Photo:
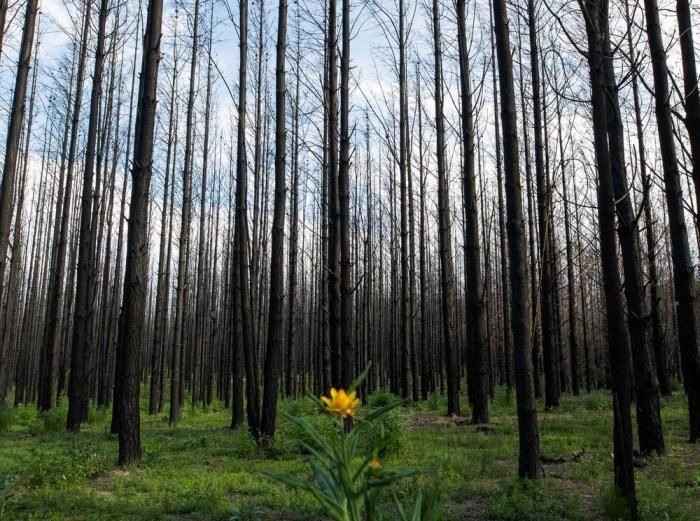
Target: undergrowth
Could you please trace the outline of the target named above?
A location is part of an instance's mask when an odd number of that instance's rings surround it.
[[[293,490],[267,477],[269,473],[283,472],[305,477],[308,457],[297,442],[304,434],[281,414],[275,441],[267,450],[259,450],[245,428],[231,432],[229,411],[216,401],[205,409],[182,408],[182,421],[175,429],[168,426],[167,411],[142,418],[143,465],[124,469],[116,467],[117,441],[109,432],[111,410],[92,410],[80,434],[65,433],[66,403],[48,413],[39,414],[34,406],[0,408],[0,520],[46,519],[63,520],[199,519],[204,520],[322,520],[321,513],[309,493]],[[444,416],[445,400],[437,394],[424,401],[394,409],[381,425],[367,431],[361,443],[372,444],[381,436],[385,441],[381,461],[386,467],[416,469],[416,476],[395,486],[398,499],[408,501],[419,491],[443,503],[443,520],[477,519],[508,520],[616,520],[622,515],[609,486],[612,481],[612,414],[609,395],[601,392],[563,399],[560,409],[540,415],[541,454],[549,458],[565,458],[566,464],[544,464],[545,477],[537,483],[520,482],[516,477],[518,451],[515,396],[504,389],[496,389],[490,408],[491,422],[486,428],[462,424]],[[649,460],[646,467],[636,472],[641,521],[695,521],[700,507],[700,446],[687,443],[687,406],[681,394],[664,400],[662,412],[669,454]],[[319,430],[332,428],[328,416],[319,414],[317,406],[310,399],[280,400],[279,413],[304,417]],[[384,391],[364,398],[364,407],[379,407],[398,398]],[[469,416],[465,399],[463,414]]]

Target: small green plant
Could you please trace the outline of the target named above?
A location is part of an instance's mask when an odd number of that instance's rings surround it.
[[[598,498],[599,506],[605,519],[609,521],[623,521],[629,519],[629,508],[623,496],[618,493],[614,486],[606,486],[601,489]]]
[[[611,404],[609,398],[596,393],[584,396],[583,402],[585,409],[589,411],[603,411],[611,409]]]
[[[388,391],[378,390],[380,391],[376,391],[367,397],[367,403],[368,407],[375,408],[383,407],[394,404],[401,399],[395,394]]]
[[[429,396],[427,401],[428,409],[433,411],[439,409],[441,405],[441,399],[440,395],[436,392],[432,392]]]
[[[41,421],[43,432],[50,433],[58,433],[64,431],[66,427],[66,409],[63,407],[59,408],[55,408],[47,411],[40,412],[39,417]]]
[[[366,519],[381,521],[385,516],[382,506],[383,495],[394,483],[415,474],[411,471],[385,468],[378,458],[385,438],[381,435],[372,445],[363,448],[362,436],[386,415],[402,403],[398,400],[379,408],[362,417],[355,417],[360,404],[355,390],[367,374],[367,370],[346,390],[331,389],[330,397],[322,397],[318,402],[326,412],[336,418],[334,431],[329,435],[323,435],[305,418],[293,416],[286,417],[303,432],[308,441],[298,441],[311,456],[309,463],[314,484],[308,480],[303,480],[289,474],[270,474],[276,479],[291,487],[304,490],[312,494],[325,513],[336,521],[360,521]],[[394,492],[393,496],[398,518],[404,521],[431,521],[439,519],[437,504],[430,508],[424,508],[422,495],[418,493],[408,513]]]
[[[13,480],[10,475],[6,475],[0,478],[0,519],[4,519],[4,515],[6,507],[9,504],[13,497]]]
[[[381,418],[366,427],[363,432],[361,437],[363,446],[368,449],[376,448],[378,456],[383,458],[390,454],[398,452],[405,444],[405,434],[402,428],[399,410],[393,409]]]
[[[674,393],[680,392],[683,388],[683,386],[681,382],[676,378],[671,378],[670,383],[671,391]]]
[[[298,415],[285,412],[280,412],[286,423],[284,430],[280,428],[280,432],[276,439],[275,444],[282,453],[292,455],[304,454],[306,455],[310,454],[305,445],[313,442],[312,438],[307,434],[306,430],[290,419],[293,417],[302,417]],[[336,427],[332,419],[327,414],[319,414],[317,405],[315,405],[316,410],[312,413],[303,415],[307,422],[313,427],[316,432],[325,437],[334,436]]]
[[[507,411],[511,410],[514,402],[514,393],[512,389],[505,387],[500,387],[496,389],[495,394],[493,401],[494,405],[500,409],[500,410]]]
[[[578,520],[582,519],[580,512],[580,498],[575,495],[553,490],[543,483],[530,480],[515,479],[508,482],[490,499],[487,512],[488,518],[501,521],[545,521]]]
[[[33,448],[30,452],[31,456],[25,468],[25,485],[31,487],[39,487],[43,486],[60,487],[73,483],[82,481],[93,475],[104,472],[113,467],[109,458],[100,451],[98,447],[90,443],[79,444],[76,440],[71,447],[61,452]]]
[[[255,521],[259,519],[262,513],[262,509],[253,502],[248,501],[244,501],[237,505],[232,505],[230,508],[230,516],[229,521]]]
[[[88,411],[88,423],[93,424],[97,424],[105,422],[110,414],[110,410],[106,408],[102,407],[103,408],[97,408],[91,407]]]
[[[12,416],[11,409],[3,404],[0,408],[0,432],[4,432],[9,431],[10,427],[12,423]]]
[[[307,416],[318,413],[317,406],[312,402],[304,398],[300,399],[284,399],[279,401],[278,406],[278,410],[282,415],[303,416]]]

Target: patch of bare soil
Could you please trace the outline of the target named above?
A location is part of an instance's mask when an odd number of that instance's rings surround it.
[[[408,427],[417,427],[443,426],[455,423],[452,417],[439,415],[421,414],[417,414],[410,417],[408,421]]]
[[[450,503],[448,507],[446,507],[443,513],[450,518],[458,519],[466,521],[486,521],[487,519],[486,514],[487,498],[479,496],[474,496],[455,503]]]
[[[454,415],[450,416],[427,414],[417,414],[410,417],[408,421],[408,426],[418,428],[423,427],[438,426],[455,425],[460,427],[467,426],[473,426],[478,431],[488,433],[495,432],[494,426],[486,425],[473,425],[468,417]]]
[[[114,478],[122,478],[131,476],[132,472],[127,470],[119,469],[115,469],[115,470],[104,472],[101,471],[91,475],[90,478],[94,480]]]
[[[600,490],[600,486],[597,484],[584,484],[572,481],[573,480],[562,480],[560,485],[563,490],[570,491],[578,494],[581,499],[580,512],[587,520],[595,520],[600,518],[600,511],[598,505],[598,498]]]

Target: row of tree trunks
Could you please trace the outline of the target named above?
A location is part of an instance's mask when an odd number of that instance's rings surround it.
[[[684,386],[688,397],[689,419],[689,438],[691,442],[700,441],[700,354],[697,337],[697,313],[695,307],[695,283],[684,214],[683,195],[674,138],[665,50],[661,37],[658,7],[654,0],[645,0],[648,33],[654,78],[656,115],[664,175],[664,180],[670,232],[675,295],[678,302],[677,311],[678,330]],[[677,9],[684,74],[686,101],[686,126],[690,137],[693,160],[693,175],[697,196],[700,183],[700,96],[697,91],[697,80],[689,6],[687,0],[678,0]]]
[[[186,392],[191,392],[193,407],[210,404],[216,396],[232,407],[232,428],[245,423],[261,444],[273,437],[282,373],[287,396],[351,384],[356,372],[374,362],[361,394],[384,388],[413,400],[446,390],[449,414],[460,414],[460,383],[465,372],[472,422],[489,422],[488,402],[500,384],[516,387],[521,441],[520,475],[537,478],[539,445],[534,400],[542,371],[546,409],[557,406],[561,392],[579,392],[584,375],[587,390],[612,386],[615,409],[615,476],[634,516],[634,478],[629,465],[632,435],[630,407],[633,389],[641,454],[665,451],[658,395],[669,392],[671,379],[681,374],[689,400],[689,438],[697,441],[700,362],[696,339],[692,256],[684,215],[680,157],[676,154],[668,70],[656,2],[645,0],[646,27],[654,74],[656,119],[669,223],[664,253],[656,237],[638,81],[643,81],[631,35],[635,22],[627,9],[629,59],[638,150],[627,155],[606,3],[580,0],[587,31],[599,204],[580,199],[582,178],[573,176],[575,130],[566,128],[568,73],[540,52],[538,3],[530,0],[523,11],[530,41],[519,47],[521,109],[518,115],[506,2],[493,3],[495,143],[495,186],[485,179],[491,166],[480,130],[481,90],[473,80],[466,1],[455,2],[459,75],[459,125],[450,139],[448,82],[443,75],[443,5],[433,2],[435,166],[424,135],[420,61],[416,65],[415,101],[409,98],[409,1],[399,0],[394,36],[399,97],[385,103],[391,116],[367,112],[365,144],[353,140],[350,3],[331,1],[324,13],[323,85],[310,85],[298,24],[291,146],[287,145],[287,2],[279,4],[274,116],[268,98],[264,7],[259,4],[256,78],[248,84],[248,4],[240,3],[241,45],[235,152],[218,130],[211,34],[205,51],[200,47],[200,0],[194,2],[184,159],[178,162],[178,43],[173,44],[172,81],[164,140],[163,192],[155,203],[149,192],[154,142],[143,134],[143,118],[154,118],[162,4],[151,3],[146,38],[138,103],[131,205],[126,198],[128,175],[124,176],[118,205],[124,58],[119,58],[120,6],[85,0],[62,114],[54,99],[44,132],[40,174],[34,181],[31,166],[39,137],[32,135],[39,55],[33,50],[34,71],[27,115],[20,122],[13,169],[2,181],[16,185],[1,194],[12,202],[3,263],[11,262],[0,296],[0,400],[15,385],[15,404],[36,401],[43,411],[53,408],[69,382],[68,430],[78,431],[91,403],[107,408],[114,388],[113,432],[119,432],[127,461],[138,461],[134,398],[141,383],[150,386],[149,413],[162,411],[169,383],[171,424],[177,424]],[[94,66],[84,148],[81,135],[82,93],[88,63]],[[176,296],[170,299],[174,218],[181,209]],[[638,161],[643,196],[638,217],[626,165]],[[155,282],[149,288],[148,231],[160,238]],[[450,193],[450,154],[456,146],[463,198]],[[202,173],[197,237],[191,235],[195,173]],[[323,126],[306,112],[300,91],[323,110]],[[226,187],[222,166],[228,145],[232,171]],[[285,243],[287,184],[290,188],[288,257]],[[437,173],[437,213],[430,192],[432,168]],[[129,169],[132,114],[131,101],[125,167]],[[198,104],[198,83],[206,77],[206,99]],[[200,169],[197,123],[204,116]],[[256,92],[255,109],[247,110],[247,87]],[[82,190],[74,189],[73,173],[82,167]],[[197,68],[200,52],[207,52],[206,75]],[[678,324],[665,339],[662,320]],[[115,253],[112,219],[120,213]],[[418,161],[411,157],[417,120]],[[686,110],[692,120],[692,93],[687,93]],[[163,200],[150,225],[148,211]],[[317,125],[318,142],[304,134]],[[637,220],[644,215],[644,246]],[[678,27],[691,27],[680,11]],[[455,247],[464,247],[464,259],[454,256]],[[663,275],[672,268],[674,287]],[[122,279],[124,247],[129,259]],[[181,190],[175,171],[183,167]],[[454,288],[464,282],[464,299]],[[220,199],[228,188],[228,208]],[[254,129],[246,125],[254,110]],[[256,139],[248,151],[248,132]],[[521,186],[521,161],[527,186]]]
[[[19,57],[5,147],[5,158],[0,185],[0,280],[4,280],[7,261],[7,256],[14,205],[15,185],[18,158],[20,151],[20,139],[24,122],[29,74],[35,38],[35,31],[38,9],[38,0],[29,0],[26,4],[25,18],[19,53]],[[2,301],[5,285],[0,283],[0,302]]]
[[[557,369],[558,363],[558,351],[556,347],[556,334],[554,301],[554,279],[555,275],[550,240],[552,234],[550,189],[545,169],[545,148],[542,117],[542,101],[540,79],[540,70],[537,22],[534,0],[528,0],[528,14],[531,74],[532,78],[532,99],[534,123],[535,171],[537,197],[538,229],[540,269],[539,303],[542,332],[542,341],[545,383],[545,409],[552,409],[559,405],[561,390],[561,383]]]
[[[94,315],[93,307],[95,276],[96,227],[93,222],[93,206],[96,205],[94,189],[97,177],[95,173],[100,104],[102,96],[102,83],[105,55],[106,23],[110,8],[109,0],[101,0],[98,19],[97,45],[92,83],[87,141],[83,171],[82,197],[80,219],[80,228],[75,299],[74,324],[72,341],[69,389],[69,405],[67,428],[71,431],[79,431],[81,423],[87,419],[88,409],[88,385],[91,351],[90,331],[92,327]],[[86,25],[90,23],[92,4],[88,1],[86,5]]]

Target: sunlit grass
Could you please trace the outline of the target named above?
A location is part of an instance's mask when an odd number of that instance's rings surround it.
[[[90,410],[90,419],[79,435],[64,432],[65,404],[47,414],[38,414],[33,406],[0,410],[0,519],[96,520],[100,519],[323,519],[309,494],[291,489],[266,476],[265,472],[286,472],[305,477],[308,467],[297,442],[301,434],[291,423],[281,418],[274,446],[260,452],[246,431],[230,432],[230,412],[217,402],[205,410],[183,406],[181,424],[176,428],[168,427],[167,411],[142,420],[143,466],[121,469],[116,466],[117,440],[109,433],[110,411]],[[391,412],[385,428],[391,440],[381,464],[417,470],[417,476],[397,486],[398,496],[409,498],[419,489],[443,502],[444,519],[579,519],[602,519],[605,511],[614,517],[615,507],[609,488],[612,478],[612,420],[609,396],[601,392],[575,398],[566,396],[557,412],[540,413],[541,446],[544,457],[566,459],[566,463],[544,464],[546,478],[536,485],[523,485],[515,476],[517,465],[517,429],[514,397],[499,388],[491,404],[491,424],[486,428],[458,424],[443,415],[445,402],[439,397]],[[693,520],[700,509],[700,446],[687,444],[687,408],[682,394],[662,401],[668,455],[650,460],[645,468],[637,470],[640,511],[644,520]],[[328,416],[320,414],[310,400],[282,400],[279,411],[307,417],[318,429],[333,429]],[[365,400],[367,406],[380,406],[393,397],[379,393]]]

